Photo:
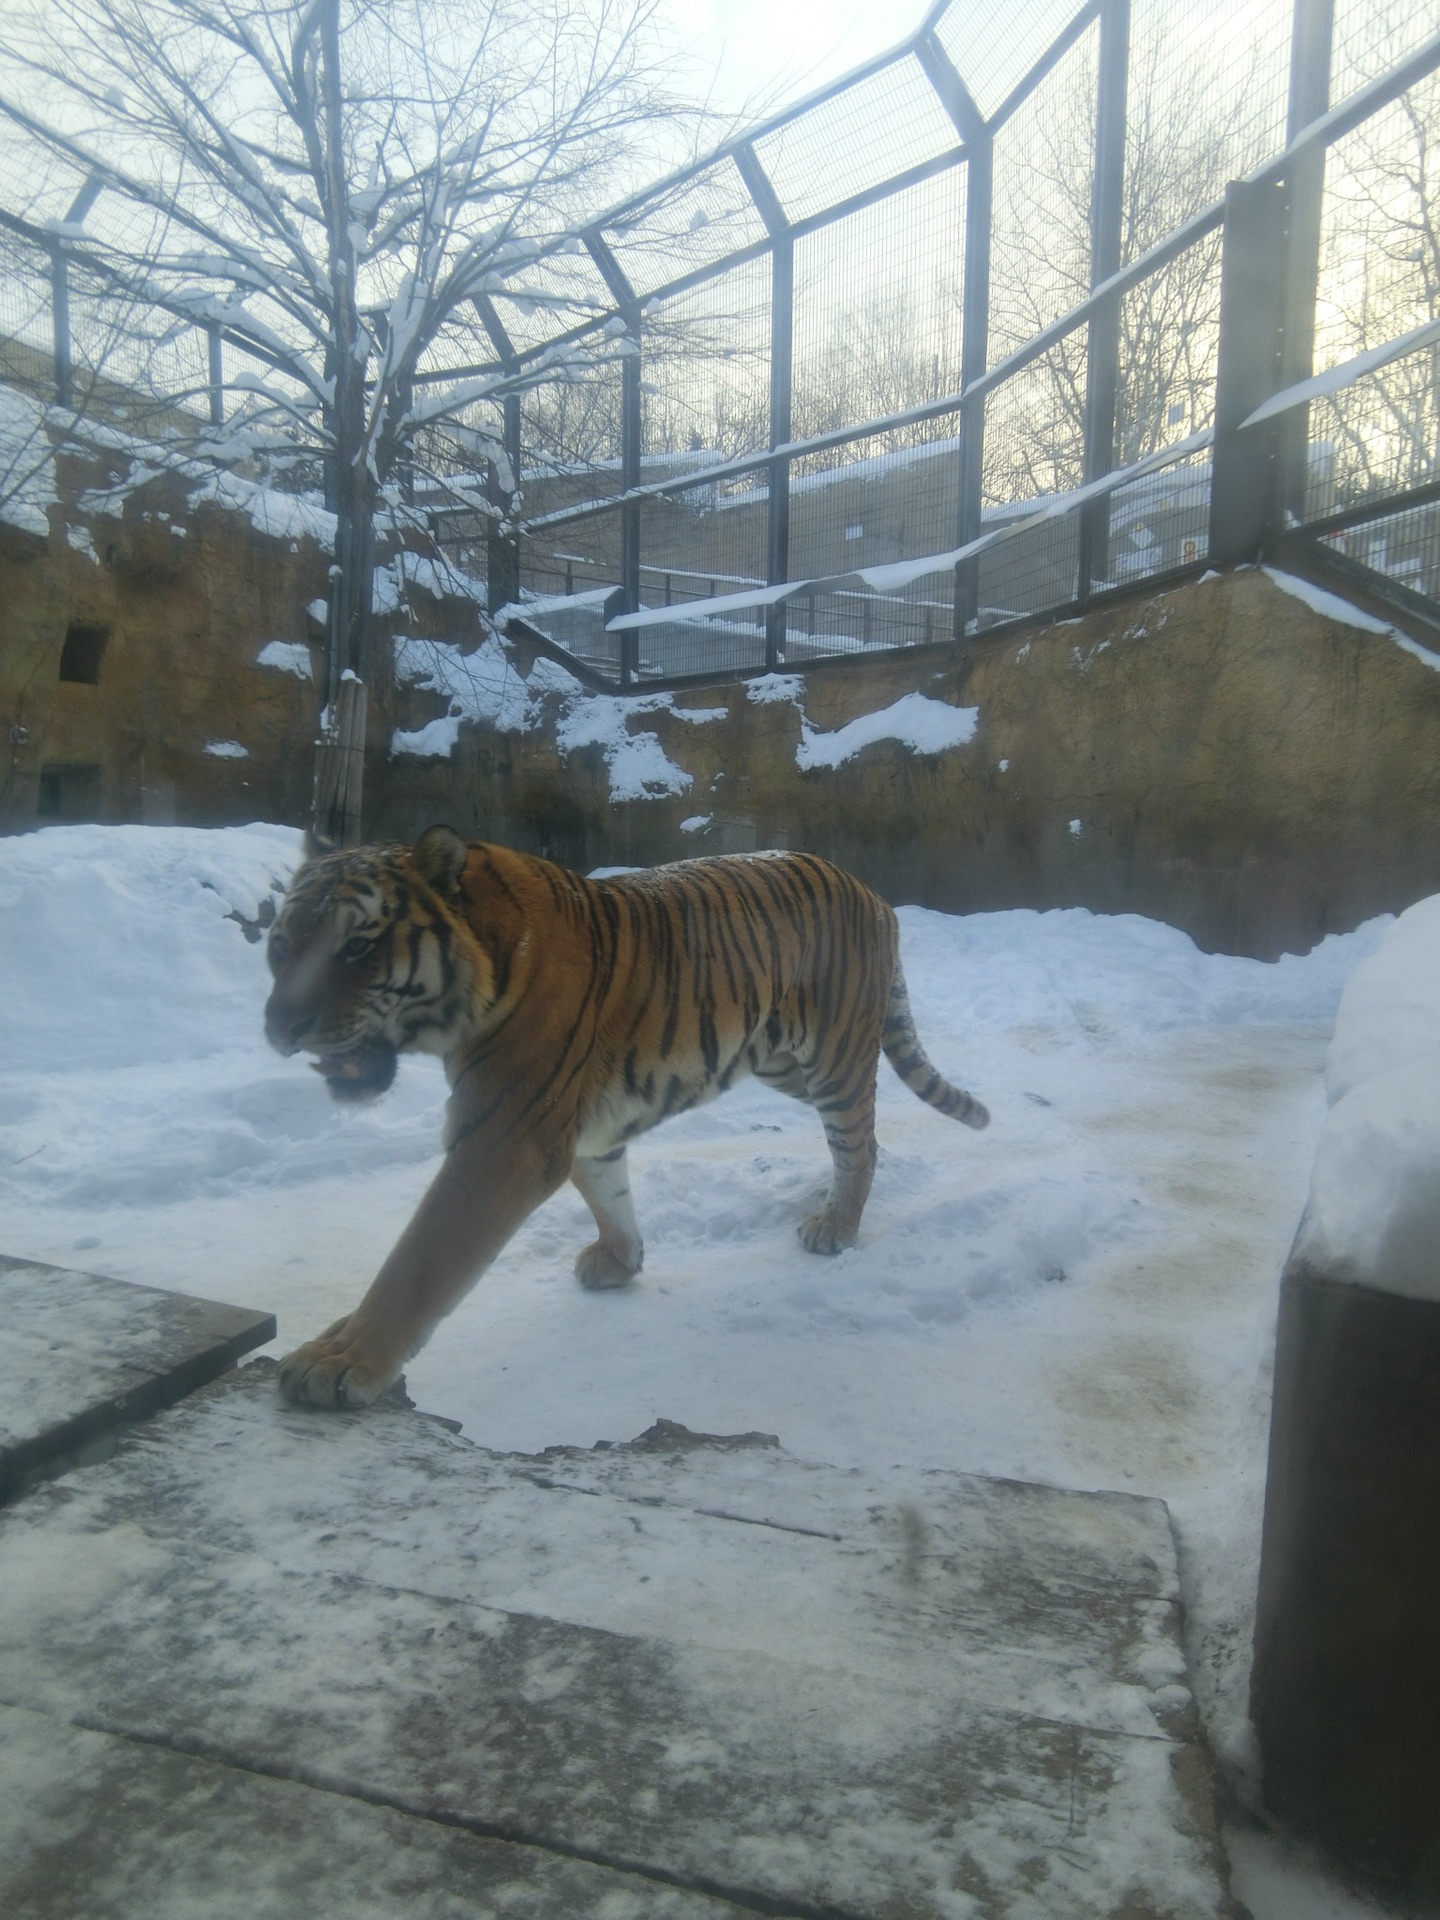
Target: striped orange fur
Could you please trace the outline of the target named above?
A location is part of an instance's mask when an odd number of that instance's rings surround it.
[[[578,1278],[589,1287],[619,1286],[640,1270],[643,1254],[625,1167],[628,1140],[750,1075],[817,1108],[831,1152],[834,1176],[826,1203],[799,1227],[806,1248],[830,1254],[855,1243],[875,1164],[874,1104],[880,1051],[919,1099],[975,1128],[988,1124],[985,1107],[941,1076],[924,1054],[909,1008],[893,910],[861,881],[815,855],[779,853],[700,859],[615,878],[588,880],[550,862],[432,827],[416,844],[324,853],[300,867],[271,933],[267,1034],[282,1053],[311,1052],[336,1099],[372,1098],[390,1085],[399,1052],[423,1049],[443,1056],[450,1085],[442,1170],[358,1308],[283,1362],[279,1381],[286,1398],[323,1405],[364,1405],[385,1388],[528,1216],[568,1177],[592,1208],[599,1237],[577,1257]]]

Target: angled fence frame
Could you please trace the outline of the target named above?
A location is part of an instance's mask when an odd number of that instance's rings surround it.
[[[636,625],[648,572],[675,570],[646,564],[646,503],[700,501],[750,481],[764,496],[763,534],[752,568],[756,621],[744,660],[711,662],[697,677],[771,670],[792,660],[825,657],[810,598],[810,634],[787,630],[786,596],[768,592],[792,580],[796,465],[832,454],[858,460],[857,449],[950,420],[959,431],[933,448],[950,465],[955,563],[950,612],[937,635],[932,597],[904,635],[906,645],[967,636],[1006,622],[981,600],[986,527],[1026,506],[986,506],[987,432],[997,394],[1080,335],[1085,379],[1074,545],[1068,588],[1038,586],[1017,618],[1070,611],[1127,585],[1117,584],[1112,527],[1118,488],[1094,488],[1115,466],[1122,310],[1127,297],[1196,248],[1220,246],[1213,454],[1194,482],[1204,490],[1204,538],[1180,563],[1136,576],[1155,581],[1301,544],[1320,563],[1358,529],[1433,503],[1428,483],[1327,513],[1308,497],[1307,401],[1257,422],[1256,408],[1305,382],[1312,366],[1326,152],[1440,66],[1440,34],[1332,107],[1330,100],[1335,0],[1291,0],[1285,147],[1136,257],[1124,262],[1121,236],[1134,8],[1141,0],[1085,0],[986,115],[941,37],[951,0],[939,0],[905,42],[753,126],[596,219],[578,236],[604,295],[567,328],[513,338],[490,296],[475,301],[473,354],[418,374],[417,387],[496,377],[496,432],[505,458],[487,469],[487,605],[524,618],[529,547],[561,527],[612,519],[618,560],[606,586],[601,655],[583,662],[588,676],[625,688],[696,677],[690,663],[660,655],[641,663]],[[795,437],[797,247],[811,237],[964,168],[958,385],[895,411]],[[996,138],[1092,32],[1096,75],[1087,291],[1073,306],[992,360]],[[647,480],[644,436],[650,315],[676,300],[764,262],[769,269],[767,362],[762,442],[727,457]],[[823,205],[788,208],[763,151],[811,116],[901,71],[920,74],[955,138]],[[520,392],[542,381],[557,348],[619,341],[618,489],[525,513],[523,466],[538,450],[527,441]],[[740,188],[754,220],[729,250],[638,288],[617,237],[687,190],[723,177]],[[47,230],[0,208],[0,223],[35,252],[49,286],[54,399],[64,408],[76,403],[71,307],[75,274],[102,292],[114,275],[81,230],[104,182],[87,179],[60,225]],[[241,321],[205,321],[157,296],[156,309],[203,335],[203,378],[157,403],[194,408],[199,427],[221,428],[226,418],[225,352],[241,354],[264,370],[281,362]],[[433,497],[421,501],[442,541],[476,509]],[[870,651],[871,592],[847,589],[866,624],[848,651]]]

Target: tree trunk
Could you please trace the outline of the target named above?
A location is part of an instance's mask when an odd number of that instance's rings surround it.
[[[365,737],[368,701],[364,683],[347,672],[341,680],[335,704],[327,709],[329,724],[323,726],[317,742],[312,832],[316,840],[325,848],[356,844],[360,840]]]
[[[373,586],[373,526],[378,490],[365,456],[366,406],[364,355],[356,349],[362,335],[354,287],[355,270],[344,159],[338,0],[329,0],[320,17],[326,208],[330,231],[330,269],[334,294],[333,402],[330,408],[331,458],[337,526],[331,581],[326,699],[317,746],[313,832],[326,845],[352,844],[360,838],[365,734],[367,660]]]

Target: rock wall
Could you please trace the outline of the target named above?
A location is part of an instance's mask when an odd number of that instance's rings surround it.
[[[1142,912],[1185,928],[1204,948],[1273,957],[1440,888],[1440,659],[1367,612],[1300,583],[1250,568],[1070,621],[972,643],[961,655],[942,648],[769,682],[687,691],[665,707],[639,701],[613,720],[632,740],[648,735],[682,777],[654,797],[615,800],[614,736],[567,750],[559,697],[547,700],[527,732],[465,725],[449,760],[395,759],[373,787],[374,832],[406,838],[436,819],[580,866],[648,863],[704,851],[806,846],[850,867],[892,898],[958,911],[1081,904],[1102,912]],[[905,713],[850,756],[833,736],[859,716],[881,714],[919,693],[923,701],[976,710],[970,740],[930,752],[904,744]]]
[[[367,833],[410,838],[436,819],[585,868],[770,846],[808,847],[848,865],[893,899],[957,910],[1077,904],[1168,919],[1210,948],[1272,957],[1440,888],[1440,659],[1380,618],[1295,581],[1251,568],[1029,631],[755,682],[624,700],[593,696],[525,644],[487,640],[473,603],[411,585],[379,621],[366,800]],[[61,460],[47,522],[0,533],[0,830],[21,831],[62,819],[304,822],[309,807],[322,626],[308,609],[323,600],[330,555],[314,508],[164,473],[126,479]]]

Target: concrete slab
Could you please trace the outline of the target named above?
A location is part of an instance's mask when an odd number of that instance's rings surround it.
[[[484,1914],[522,1920],[603,1915],[603,1920],[740,1920],[743,1909],[539,1849],[488,1838],[358,1800],[57,1722],[46,1716],[0,1707],[0,1883],[7,1920],[283,1920],[319,1904],[355,1920],[475,1920]]]
[[[72,1270],[0,1255],[0,1322],[6,1333],[0,1348],[0,1505],[36,1477],[103,1452],[108,1436],[182,1398],[276,1336],[274,1316]]]
[[[1207,1773],[1183,1671],[1173,1541],[1161,1503],[930,1473],[845,1472],[795,1461],[777,1447],[685,1448],[674,1432],[637,1447],[521,1458],[490,1455],[413,1410],[331,1417],[281,1409],[261,1361],[127,1435],[108,1465],[45,1486],[0,1517],[0,1699],[33,1715],[427,1823],[770,1913],[943,1920],[1191,1920],[1225,1913]],[[607,1907],[540,1890],[538,1912],[610,1912]],[[429,1916],[432,1886],[389,1911]]]

